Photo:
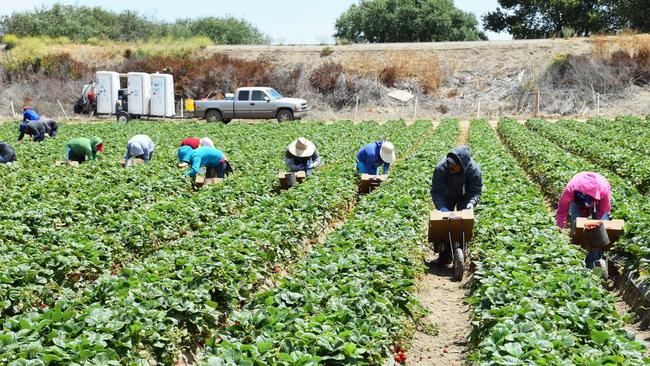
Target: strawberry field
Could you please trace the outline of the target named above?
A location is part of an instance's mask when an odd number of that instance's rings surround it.
[[[172,365],[185,363],[207,365],[279,365],[418,364],[407,357],[413,331],[427,326],[421,321],[426,312],[414,295],[424,269],[428,211],[434,208],[428,192],[435,164],[459,141],[460,122],[449,119],[432,125],[431,121],[377,123],[373,122],[222,124],[150,122],[78,124],[61,126],[59,137],[40,143],[15,144],[19,164],[0,166],[0,325],[0,365]],[[554,226],[553,215],[543,202],[556,200],[573,173],[592,169],[608,177],[614,189],[613,216],[627,220],[626,234],[614,247],[640,279],[650,268],[650,164],[636,155],[647,150],[650,121],[622,118],[615,121],[559,122],[502,120],[496,129],[485,121],[471,121],[468,143],[483,172],[485,186],[470,251],[473,271],[465,301],[471,305],[471,331],[466,360],[475,365],[641,365],[649,363],[642,346],[628,333],[598,275],[583,268],[584,253]],[[195,190],[175,164],[175,151],[181,138],[210,136],[234,166],[235,173],[219,184]],[[358,197],[354,171],[356,151],[365,143],[383,138],[395,143],[398,158],[386,183],[370,194]],[[300,135],[316,143],[325,164],[301,185],[280,191],[276,173],[284,169],[284,147]],[[55,167],[52,162],[64,158],[65,142],[74,136],[102,136],[106,150],[97,161],[76,167]],[[157,143],[152,163],[122,169],[118,163],[124,154],[128,138],[145,132]],[[14,142],[18,131],[14,123],[0,125],[0,141]],[[626,133],[615,125],[634,126]]]

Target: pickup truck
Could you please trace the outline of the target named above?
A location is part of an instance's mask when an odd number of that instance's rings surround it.
[[[227,123],[234,119],[276,119],[280,122],[303,118],[310,110],[310,106],[306,100],[300,99],[283,97],[279,92],[269,87],[247,87],[237,89],[235,94],[226,94],[226,99],[222,100],[196,100],[195,105],[194,116],[201,119],[205,119],[209,122],[222,122]]]

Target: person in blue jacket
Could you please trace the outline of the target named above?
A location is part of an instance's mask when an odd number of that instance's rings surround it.
[[[382,140],[370,143],[361,148],[357,154],[357,172],[360,174],[365,174],[378,175],[380,167],[383,167],[383,174],[387,174],[391,164],[393,163],[396,157],[395,154],[395,150],[393,144],[387,141]]]
[[[472,209],[478,205],[483,188],[481,168],[471,157],[471,153],[469,147],[465,146],[459,146],[450,151],[445,158],[439,162],[433,174],[430,194],[437,210],[445,212],[459,210]]]
[[[215,174],[219,178],[224,178],[226,171],[226,160],[222,151],[218,149],[210,147],[200,147],[194,151],[193,149],[188,161],[190,168],[189,172],[186,175],[190,177],[194,177],[199,174],[201,167],[206,167],[206,178],[214,178]]]
[[[22,122],[25,123],[29,121],[36,121],[40,119],[40,117],[38,113],[31,108],[27,106],[23,106],[22,111],[23,109],[23,118]]]

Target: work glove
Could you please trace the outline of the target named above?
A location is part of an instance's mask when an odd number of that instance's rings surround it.
[[[605,213],[601,218],[600,220],[610,220],[610,215],[609,213]]]
[[[474,205],[472,203],[468,203],[466,207],[466,209],[473,209]]]
[[[439,211],[444,212],[449,212],[451,211],[447,208],[445,207],[441,207]]]

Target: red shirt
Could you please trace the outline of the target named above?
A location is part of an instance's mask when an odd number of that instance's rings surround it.
[[[200,143],[200,142],[199,138],[195,137],[190,137],[183,140],[182,140],[179,146],[189,146],[193,149],[197,149],[199,147]]]

